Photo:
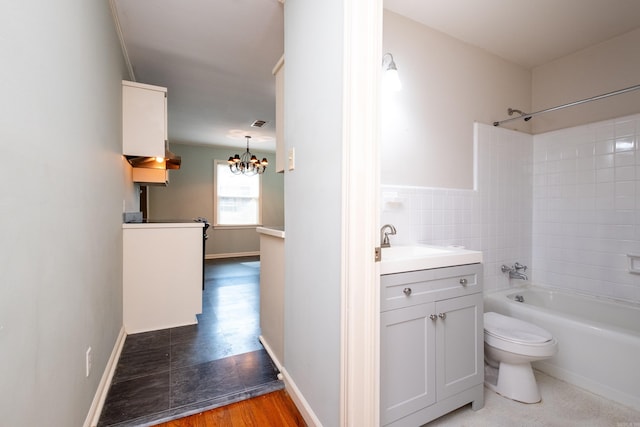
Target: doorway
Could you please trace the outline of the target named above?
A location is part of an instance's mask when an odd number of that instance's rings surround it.
[[[187,414],[211,409],[285,388],[284,383],[278,379],[278,371],[259,341],[259,280],[260,266],[259,257],[243,257],[205,260],[205,290],[203,294],[203,311],[198,317],[198,324],[129,335],[126,339],[98,425],[102,426],[147,424],[179,418]]]

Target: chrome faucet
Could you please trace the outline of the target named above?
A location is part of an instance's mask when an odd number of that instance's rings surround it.
[[[381,227],[380,234],[381,248],[385,248],[390,247],[389,234],[394,235],[396,234],[396,229],[393,225],[389,224],[387,224]],[[388,229],[390,231],[384,231]]]
[[[504,273],[509,272],[509,279],[515,279],[528,280],[528,276],[523,272],[527,270],[527,266],[523,265],[518,262],[516,262],[511,268],[506,265],[502,265],[500,270]]]

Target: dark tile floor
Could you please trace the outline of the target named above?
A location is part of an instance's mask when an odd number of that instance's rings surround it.
[[[283,388],[283,383],[277,379],[278,372],[259,340],[259,257],[207,260],[205,266],[205,290],[203,294],[203,313],[197,317],[199,324],[131,335],[127,336],[98,425],[103,426],[148,426],[263,394]]]

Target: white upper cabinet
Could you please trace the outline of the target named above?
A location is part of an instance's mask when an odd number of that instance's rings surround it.
[[[276,108],[275,115],[276,137],[276,160],[275,171],[279,173],[283,173],[285,168],[285,155],[284,132],[284,56],[282,56],[274,68],[273,73],[275,77],[276,91]]]
[[[127,156],[152,157],[165,157],[165,142],[168,138],[167,133],[167,88],[127,81],[123,81],[123,154]]]

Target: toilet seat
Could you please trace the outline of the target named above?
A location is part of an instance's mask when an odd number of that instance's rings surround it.
[[[534,344],[543,344],[552,340],[553,336],[547,331],[537,326],[521,320],[509,317],[493,312],[484,313],[484,329],[485,333],[496,338],[501,339],[515,343],[531,345]]]
[[[484,314],[484,340],[486,344],[498,349],[512,353],[534,357],[549,357],[556,353],[557,340],[547,331],[537,326],[521,320],[492,312],[488,312]]]

